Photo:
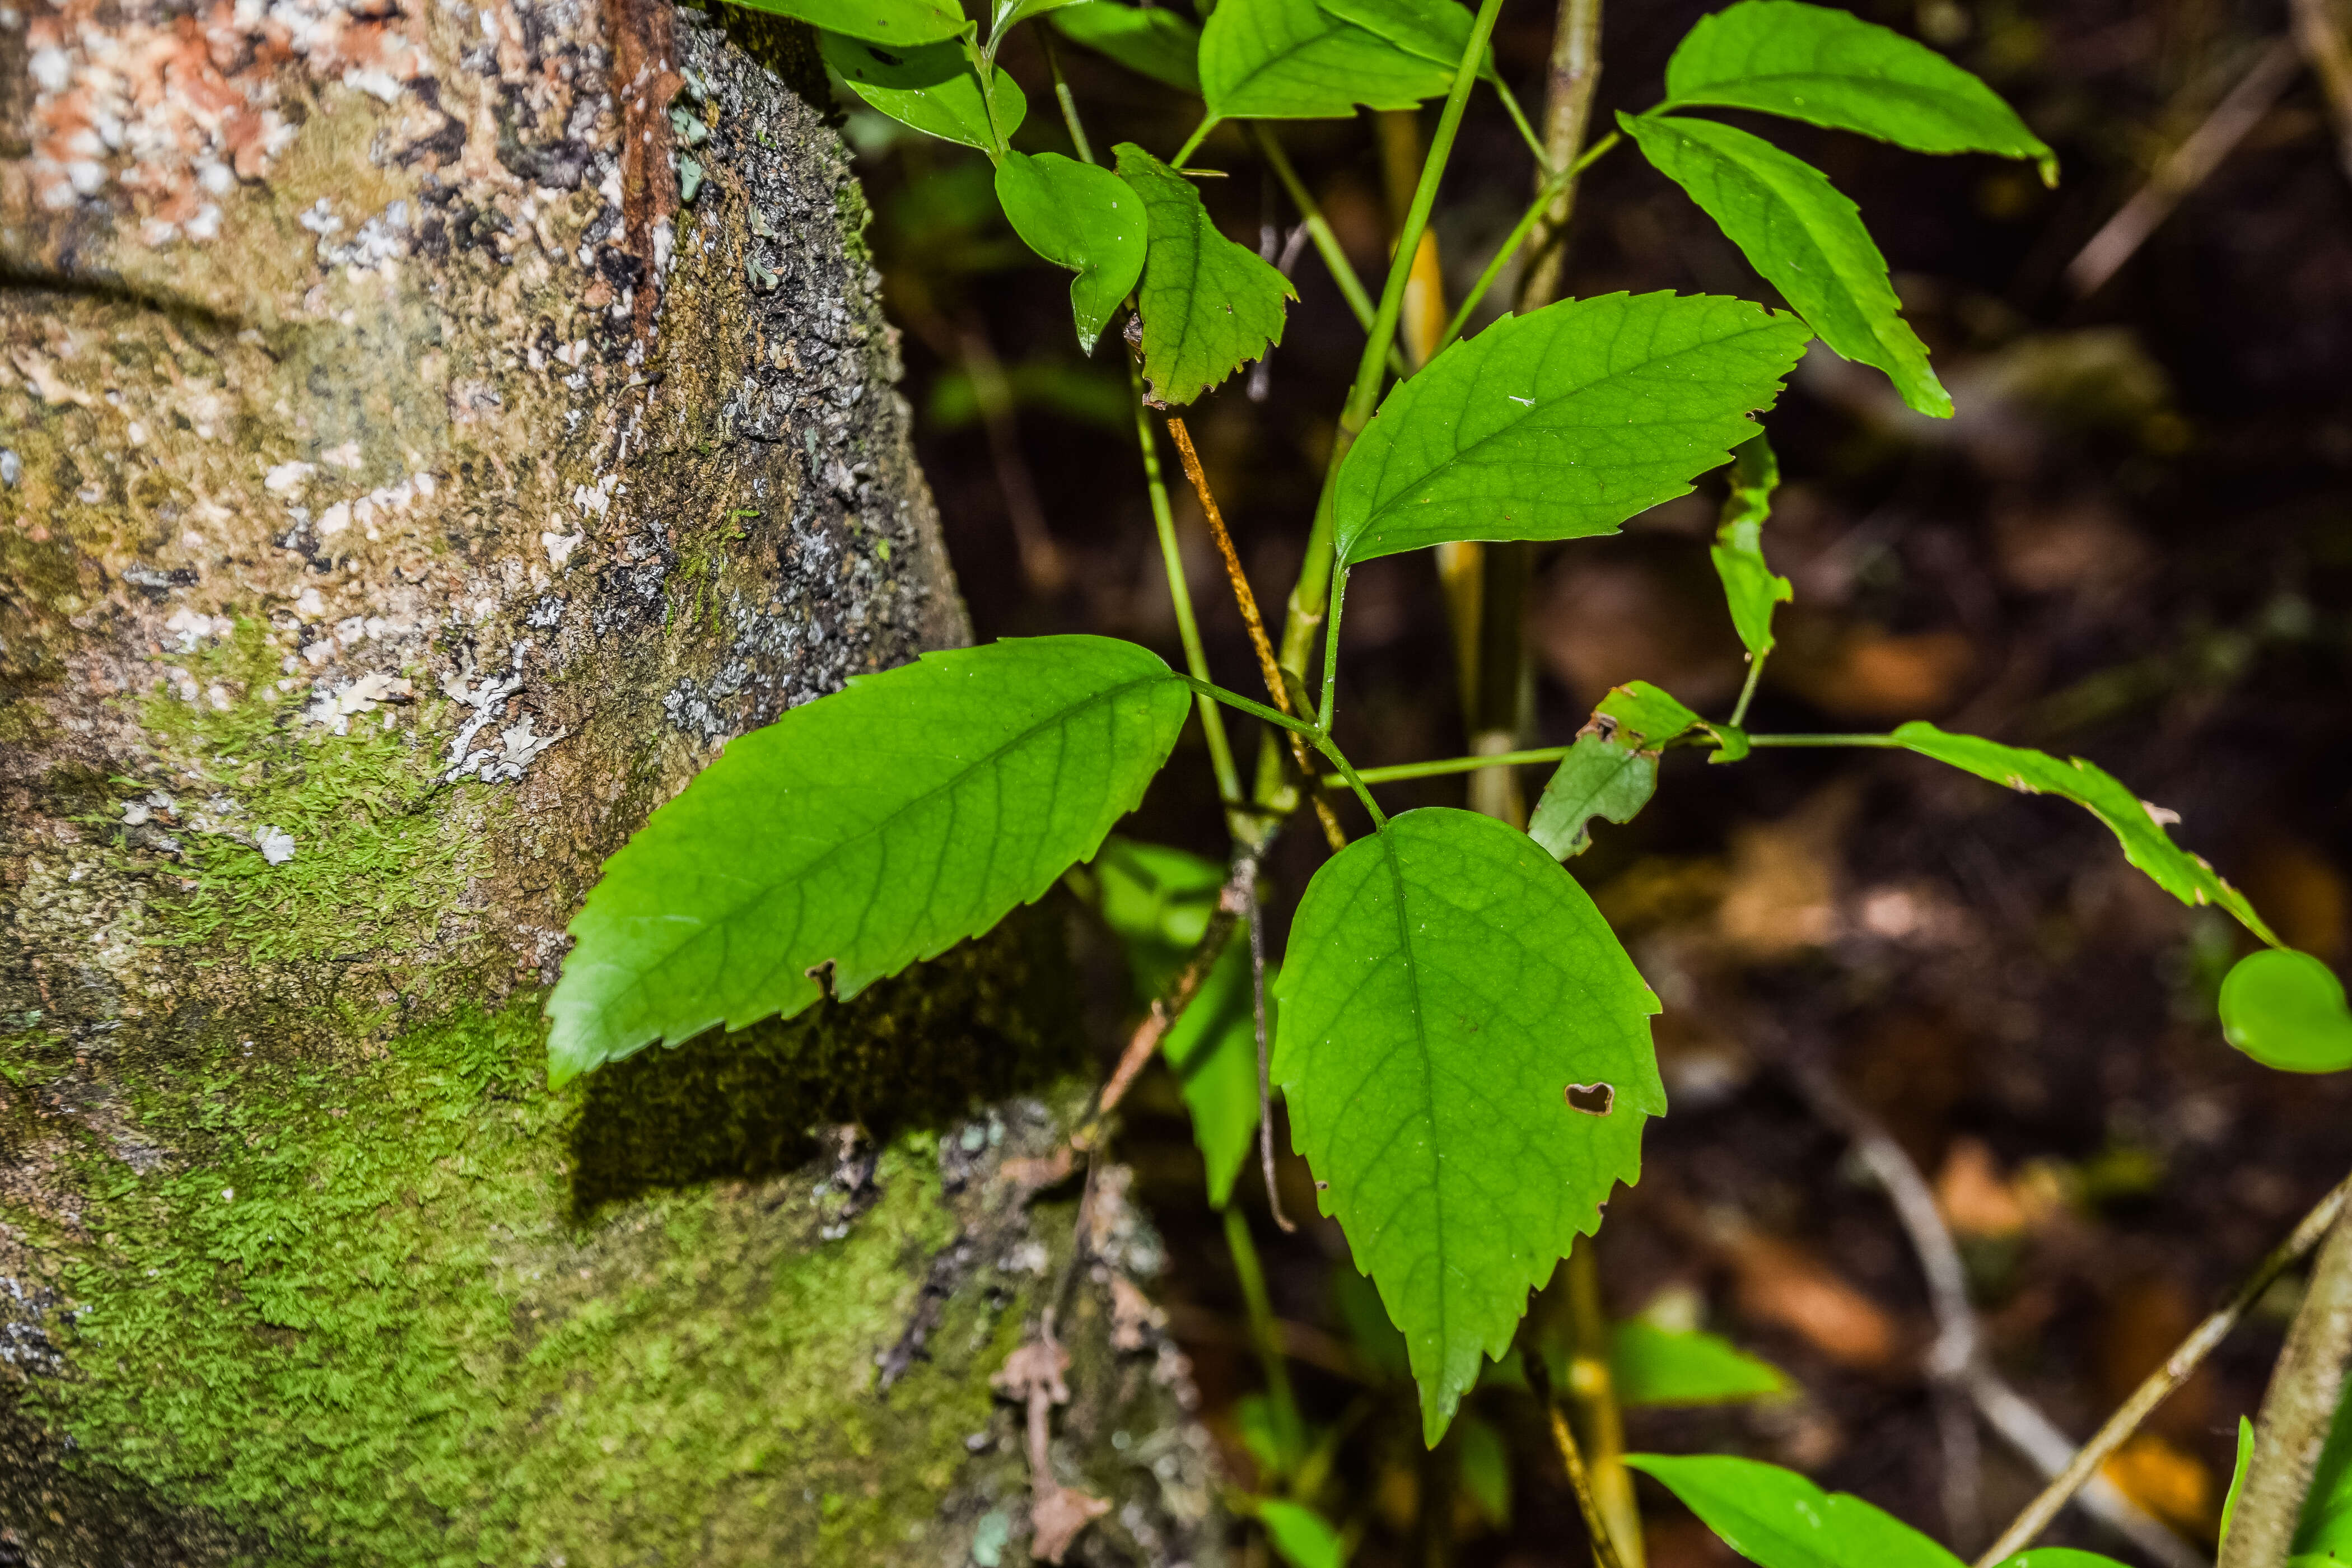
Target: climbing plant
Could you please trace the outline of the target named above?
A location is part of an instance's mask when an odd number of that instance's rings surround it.
[[[2268,1066],[2308,1073],[2352,1068],[2352,1013],[2325,964],[2283,947],[2244,897],[2168,835],[2168,816],[2097,766],[1912,722],[1874,734],[1755,733],[1745,721],[1790,584],[1767,560],[1776,461],[1761,424],[1810,342],[1884,374],[1910,409],[1937,418],[1953,408],[1856,209],[1821,172],[1719,110],[1798,121],[1927,153],[2025,159],[2055,182],[2053,153],[1984,83],[1924,46],[1840,10],[1785,0],[1743,0],[1700,21],[1666,62],[1664,98],[1556,169],[1490,66],[1499,0],[1217,0],[1203,22],[1108,0],[999,0],[982,25],[946,0],[761,0],[820,29],[823,56],[851,94],[912,130],[982,151],[1005,218],[1036,255],[1069,271],[1072,325],[1083,353],[1108,337],[1130,361],[1164,546],[1169,527],[1148,409],[1161,412],[1190,464],[1179,411],[1282,341],[1293,289],[1281,270],[1218,230],[1192,163],[1213,127],[1442,105],[1382,289],[1363,290],[1313,213],[1308,226],[1368,330],[1283,625],[1258,637],[1264,701],[1214,680],[1180,589],[1186,668],[1131,643],[1080,635],[1010,639],[864,677],[738,741],[613,858],[571,930],[578,942],[548,1003],[551,1076],[560,1082],[642,1050],[841,998],[988,928],[1076,872],[1165,999],[1158,1043],[1181,1075],[1222,1208],[1261,1117],[1261,1081],[1282,1093],[1295,1145],[1398,1332],[1433,1447],[1489,1363],[1507,1357],[1528,1304],[1620,1184],[1638,1181],[1643,1123],[1668,1110],[1650,1037],[1661,1004],[1565,861],[1644,807],[1675,749],[1729,765],[1771,747],[1893,747],[2093,813],[2131,863],[2183,902],[2226,910],[2258,943],[2221,990],[2222,1037]],[[1727,465],[1729,499],[1711,554],[1750,668],[1737,705],[1711,717],[1639,680],[1611,692],[1569,746],[1359,771],[1334,739],[1338,638],[1350,570],[1377,557],[1465,544],[1601,536]],[[1581,166],[1622,145],[1690,195],[1784,303],[1660,292],[1560,300],[1459,336],[1476,300],[1465,301],[1435,353],[1400,353],[1402,303],[1466,104],[1482,85],[1502,95],[1548,176],[1481,291]],[[1735,1548],[1768,1568],[1954,1563],[1950,1552],[1864,1503],[1746,1459],[1633,1457]],[[996,60],[1009,33],[1032,25],[1201,99],[1199,126],[1181,148],[1092,147],[1074,97],[1055,79],[1070,154],[1013,147],[1031,105]],[[1232,870],[1111,837],[1197,716],[1234,835]],[[1309,815],[1333,850],[1300,892],[1269,997],[1230,932],[1258,933],[1256,862],[1274,836]],[[1382,783],[1505,763],[1556,765],[1527,826],[1459,808],[1385,812]],[[1777,1376],[1725,1346],[1645,1331],[1626,1340],[1626,1379],[1725,1396],[1776,1388]],[[1338,1561],[1339,1536],[1297,1502],[1268,1498],[1253,1510],[1289,1561]],[[1245,785],[1221,709],[1279,734]],[[1328,795],[1358,801],[1371,831],[1346,842]],[[2096,1561],[2046,1550],[2010,1559],[2021,1568]]]

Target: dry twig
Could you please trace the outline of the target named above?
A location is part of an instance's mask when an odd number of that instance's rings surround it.
[[[1532,1348],[1522,1350],[1523,1369],[1530,1388],[1544,1409],[1557,1450],[1560,1456],[1591,1540],[1597,1568],[1625,1568],[1602,1510],[1582,1454],[1566,1415],[1553,1394],[1549,1368]]]
[[[2078,298],[2093,294],[2116,274],[2187,195],[2204,181],[2273,106],[2293,78],[2299,60],[2294,39],[2282,36],[2264,49],[2249,70],[2220,101],[2198,128],[2160,163],[2146,184],[2094,235],[2066,268],[2066,279]]]
[[[1165,995],[1155,1000],[1148,1016],[1134,1032],[1100,1095],[1089,1127],[1110,1114],[1201,987],[1253,900],[1256,866],[1255,853],[1238,854],[1204,932]]]

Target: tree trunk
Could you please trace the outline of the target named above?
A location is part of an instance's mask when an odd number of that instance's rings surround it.
[[[632,1060],[561,1095],[544,1088],[539,1001],[597,864],[736,732],[966,630],[908,433],[846,156],[817,114],[700,17],[657,0],[0,0],[0,1563],[995,1563],[1030,1533],[1022,1415],[990,1388],[1062,1274],[1077,1190],[1046,1184],[1084,1067],[1050,910],[843,1006]],[[1115,1505],[1078,1539],[1076,1562],[1210,1560],[1210,1470],[1177,1358],[1129,1281],[1156,1267],[1157,1248],[1108,1170],[1096,1177],[1092,1258],[1061,1311],[1077,1401],[1057,1416],[1060,1477]],[[808,37],[766,21],[767,58],[806,71]]]

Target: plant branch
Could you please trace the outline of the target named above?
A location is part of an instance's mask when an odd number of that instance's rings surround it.
[[[1358,770],[1360,778],[1368,784],[1396,782],[1476,771],[1494,767],[1513,766],[1559,762],[1568,756],[1570,747],[1559,746],[1485,755],[1470,755]],[[1327,774],[1319,781],[1326,788],[1340,787],[1346,781],[1336,774]]]
[[[2326,1444],[2352,1358],[2352,1221],[2339,1215],[2321,1247],[2304,1296],[2273,1373],[2256,1423],[2254,1446],[2217,1568],[2266,1568],[2285,1561],[2294,1541],[2315,1468]]]
[[[1067,130],[1082,162],[1094,165],[1097,161],[1080,119],[1074,97],[1066,79],[1050,27],[1041,26],[1035,29],[1054,84],[1055,95]]]
[[[1288,195],[1328,270],[1360,327],[1369,331],[1374,317],[1374,304],[1321,209],[1304,183],[1267,121],[1251,121],[1247,126],[1263,156]],[[1400,347],[1390,344],[1389,370],[1400,378],[1409,374]]]
[[[1560,0],[1549,64],[1545,122],[1546,163],[1550,169],[1572,172],[1546,211],[1519,292],[1520,310],[1537,309],[1559,298],[1564,262],[1564,237],[1574,205],[1575,179],[1601,71],[1601,0]]]
[[[2279,1277],[2315,1247],[2352,1201],[2352,1177],[2347,1177],[2302,1218],[2288,1237],[2256,1266],[2225,1304],[2205,1318],[2131,1394],[2011,1524],[1979,1561],[1979,1568],[1987,1568],[2028,1546],[2050,1523],[2071,1497],[2162,1402],[2181,1386]]]
[[[1192,606],[1156,444],[1145,404],[1140,372],[1130,354],[1129,363],[1139,444],[1171,596],[1189,670],[1195,681],[1207,682],[1210,673]],[[1220,798],[1230,813],[1242,805],[1242,791],[1223,720],[1213,700],[1204,692],[1199,703],[1203,731]]]
[[[1622,133],[1612,131],[1585,152],[1566,170],[1551,173],[1454,314],[1437,347],[1439,353],[1459,338],[1475,310],[1543,219],[1556,196],[1570,189],[1581,172],[1622,142]]]
[[[1181,462],[1192,486],[1223,560],[1234,598],[1259,660],[1262,676],[1276,707],[1286,714],[1296,715],[1292,700],[1265,628],[1264,620],[1183,419],[1171,415],[1166,422],[1179,450]],[[1310,795],[1310,802],[1333,852],[1344,847],[1347,839],[1328,803],[1317,795]],[[1315,777],[1306,741],[1295,731],[1288,736],[1294,758],[1303,779]]]
[[[1342,410],[1302,564],[1287,603],[1280,655],[1282,666],[1302,681],[1327,606],[1335,558],[1332,495],[1337,474],[1355,439],[1370,418],[1381,389],[1388,352],[1393,345],[1406,286],[1470,94],[1499,16],[1501,0],[1482,0],[1403,223],[1346,405]]]
[[[1522,1363],[1527,1381],[1544,1410],[1554,1444],[1561,1458],[1589,1535],[1596,1568],[1626,1568],[1601,1508],[1585,1459],[1565,1415],[1552,1391],[1549,1369],[1532,1348],[1522,1350]]]
[[[1082,1134],[1074,1142],[1090,1143],[1102,1121],[1115,1110],[1172,1026],[1189,1006],[1223,952],[1253,895],[1257,868],[1257,852],[1247,849],[1237,853],[1204,931],[1164,994],[1155,999],[1147,1016],[1137,1027],[1097,1098],[1094,1112],[1082,1122]]]
[[[2085,244],[2066,268],[2065,279],[2078,299],[2095,293],[2123,267],[2185,195],[2208,178],[2247,133],[2267,115],[2292,79],[2300,62],[2294,37],[2283,36],[2265,47],[2250,68],[2189,137],[2162,160],[2147,181]]]

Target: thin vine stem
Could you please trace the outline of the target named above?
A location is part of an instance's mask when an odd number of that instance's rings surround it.
[[[961,36],[966,56],[975,75],[990,135],[990,146],[985,150],[992,164],[1001,163],[1003,153],[1008,150],[1006,139],[1000,127],[991,86],[994,48],[994,39],[984,52],[971,26]]]
[[[1054,84],[1055,95],[1067,130],[1082,162],[1093,165],[1097,160],[1080,120],[1074,96],[1066,81],[1050,28],[1040,26],[1035,30]]]
[[[1173,607],[1188,668],[1195,681],[1207,682],[1210,673],[1186,580],[1171,506],[1143,395],[1140,373],[1130,357],[1129,368],[1138,437],[1147,485]],[[1237,770],[1221,712],[1205,695],[1199,703],[1205,739],[1221,801],[1230,811],[1239,809],[1244,799]]]
[[[1734,729],[1743,725],[1748,709],[1758,689],[1766,655],[1751,655],[1747,674],[1728,721]],[[1750,737],[1750,744],[1755,743],[1755,737]]]
[[[1570,753],[1570,746],[1559,746],[1498,753],[1469,755],[1359,770],[1366,784],[1399,782],[1481,771],[1490,768],[1534,764],[1561,761]],[[1324,777],[1325,787],[1338,788],[1346,781],[1334,774]]]
[[[1622,133],[1613,131],[1585,152],[1565,170],[1553,174],[1536,195],[1461,303],[1438,342],[1435,353],[1441,353],[1459,338],[1475,309],[1542,220],[1552,202],[1576,181],[1585,169],[1622,142]]]
[[[1192,154],[1213,130],[1222,122],[1222,117],[1207,112],[1170,162],[1171,167],[1182,169]]]
[[[1282,665],[1303,681],[1317,631],[1328,607],[1331,577],[1336,564],[1332,498],[1337,473],[1354,440],[1370,418],[1383,384],[1388,351],[1393,346],[1407,282],[1473,88],[1499,15],[1502,0],[1481,0],[1465,50],[1457,67],[1405,218],[1337,432],[1303,561],[1287,605],[1281,650]]]

